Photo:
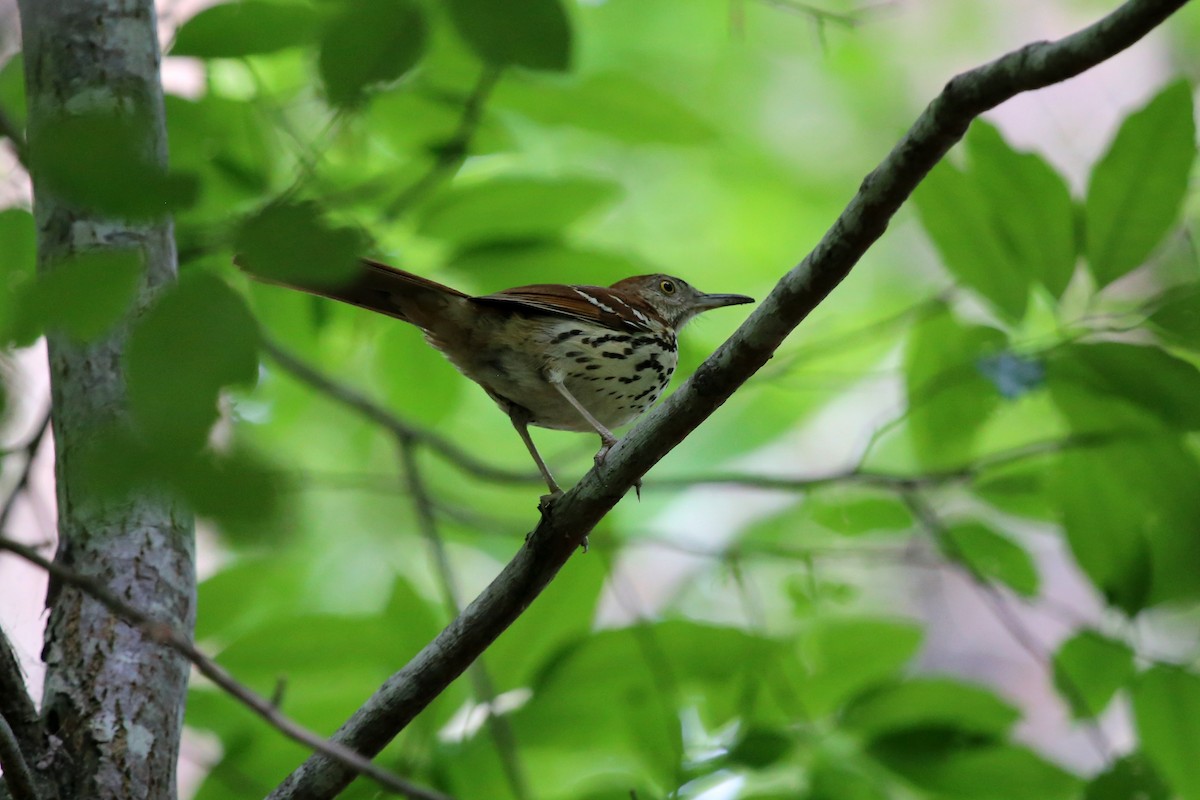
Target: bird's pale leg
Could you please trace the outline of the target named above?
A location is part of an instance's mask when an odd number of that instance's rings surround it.
[[[581,415],[594,429],[601,439],[602,445],[594,458],[594,462],[598,466],[602,464],[608,452],[618,441],[617,437],[595,418],[567,388],[560,378],[550,377],[549,382]],[[641,479],[635,481],[634,486],[637,496],[640,500]]]
[[[550,494],[542,498],[543,504],[564,493],[555,480],[537,449],[528,431],[528,415],[524,408],[509,404],[508,411],[511,422],[524,443],[535,462],[548,487]]]

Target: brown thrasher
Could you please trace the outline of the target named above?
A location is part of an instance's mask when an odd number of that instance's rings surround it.
[[[272,282],[374,311],[414,324],[466,376],[479,384],[507,414],[534,459],[553,497],[562,492],[531,440],[527,425],[570,431],[596,431],[603,443],[594,460],[599,464],[617,440],[610,429],[630,422],[655,402],[667,384],[678,362],[677,332],[695,315],[713,308],[753,302],[751,297],[735,294],[704,294],[678,278],[660,274],[627,278],[607,287],[548,284],[524,286],[476,297],[401,270],[364,258],[358,275],[337,286],[301,285],[267,277]]]

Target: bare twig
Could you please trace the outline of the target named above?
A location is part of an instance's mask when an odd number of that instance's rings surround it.
[[[28,486],[31,476],[37,453],[46,434],[50,427],[51,416],[49,411],[47,411],[31,437],[20,449],[23,453],[24,459],[21,471],[11,491],[0,506],[0,531],[5,529],[17,499]]]
[[[1057,684],[1068,697],[1073,706],[1084,707],[1082,691],[1066,673],[1055,674],[1052,661],[1045,648],[1009,604],[1002,590],[976,567],[947,534],[945,525],[933,507],[915,490],[903,493],[903,498],[920,525],[934,541],[940,550],[965,572],[996,619],[1018,645],[1041,667],[1057,679]],[[1093,722],[1084,727],[1085,732],[1100,758],[1107,763],[1113,759],[1113,747],[1098,724]]]
[[[890,220],[929,171],[964,134],[973,118],[1022,92],[1044,87],[1081,73],[1136,43],[1188,0],[1130,0],[1093,25],[1055,42],[1036,42],[952,79],[883,161],[865,180],[852,200],[814,250],[782,280],[742,326],[668,400],[647,416],[609,452],[606,460],[549,507],[516,556],[471,604],[402,669],[393,675],[340,729],[335,738],[364,752],[377,753],[471,663],[533,601],[577,549],[582,540],[638,479],[698,426],[769,360],[786,337],[836,288],[872,244],[883,234]],[[333,798],[353,777],[344,767],[316,754],[291,774],[270,796],[274,800]]]
[[[650,487],[681,488],[707,484],[717,484],[778,491],[801,492],[838,484],[855,484],[902,491],[924,486],[932,486],[971,481],[992,470],[1015,464],[1025,460],[1073,450],[1105,446],[1123,437],[1111,434],[1079,434],[1060,439],[1037,442],[982,457],[968,464],[953,468],[909,475],[874,471],[860,467],[828,475],[809,478],[792,478],[741,473],[718,473],[662,478],[646,482]]]
[[[863,11],[870,10],[866,8],[848,12],[839,12],[831,11],[801,0],[761,0],[765,5],[792,12],[808,17],[815,23],[819,25],[830,23],[849,28],[855,27],[861,23]]]
[[[441,535],[434,512],[434,504],[421,475],[416,457],[414,442],[403,437],[396,437],[408,491],[413,500],[420,529],[431,550],[436,572],[450,617],[456,617],[461,611],[461,600],[456,578]],[[509,720],[496,712],[494,703],[497,693],[484,659],[481,657],[467,670],[477,698],[487,706],[485,722],[497,748],[506,777],[514,796],[520,800],[527,800],[531,795],[520,757],[515,735]]]
[[[355,390],[323,374],[270,339],[264,338],[261,347],[277,364],[295,377],[379,425],[398,437],[423,445],[473,476],[496,483],[537,484],[543,481],[536,473],[527,473],[496,467],[481,461],[443,437],[402,419]]]
[[[0,630],[0,716],[4,717],[12,728],[10,732],[14,734],[28,753],[32,748],[40,751],[44,743],[44,735],[33,699],[27,691],[19,662],[4,633]],[[31,437],[20,449],[24,459],[20,473],[0,508],[0,531],[4,530],[18,499],[28,486],[37,454],[50,426],[50,416],[48,411]]]
[[[19,661],[4,631],[0,629],[0,722],[5,727],[0,736],[12,740],[12,744],[2,743],[5,748],[17,748],[21,763],[16,765],[15,757],[0,751],[0,767],[7,777],[11,760],[15,765],[12,769],[19,770],[31,763],[38,763],[45,751],[46,737],[33,699],[27,691]],[[34,787],[41,785],[51,789],[47,782],[33,782]],[[15,790],[14,797],[20,799],[20,790],[10,786]],[[36,791],[28,797],[42,797]]]
[[[464,103],[463,112],[456,131],[438,147],[432,164],[417,180],[396,197],[383,213],[383,221],[392,221],[406,212],[428,192],[457,171],[469,154],[470,144],[481,122],[485,105],[501,74],[499,67],[485,65],[476,85]]]
[[[10,552],[42,568],[61,583],[74,586],[107,608],[113,613],[142,630],[149,638],[183,655],[199,672],[288,737],[333,760],[357,774],[368,776],[384,787],[413,800],[451,800],[447,795],[415,784],[375,765],[367,758],[338,742],[327,740],[290,719],[268,700],[234,679],[228,672],[196,647],[189,637],[163,622],[123,601],[99,581],[41,556],[34,549],[0,536],[0,550]]]

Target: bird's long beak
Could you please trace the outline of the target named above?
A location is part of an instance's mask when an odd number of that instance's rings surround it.
[[[698,300],[698,304],[702,311],[728,306],[751,303],[756,301],[748,296],[737,294],[703,294]]]

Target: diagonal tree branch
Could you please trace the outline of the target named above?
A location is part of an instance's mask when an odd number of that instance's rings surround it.
[[[280,712],[276,703],[263,697],[235,679],[222,667],[197,648],[188,636],[169,624],[125,602],[99,580],[40,556],[35,549],[0,536],[0,551],[8,551],[42,568],[61,583],[79,589],[113,613],[143,630],[149,638],[185,657],[199,672],[288,737],[316,751],[320,751],[354,773],[368,776],[384,787],[413,800],[451,800],[447,795],[412,783],[377,766],[345,746],[325,739],[295,722]]]
[[[927,532],[941,552],[963,571],[980,593],[980,598],[1017,645],[1039,665],[1074,706],[1086,707],[1081,689],[1067,673],[1056,669],[1046,647],[1041,644],[1016,611],[1008,604],[1002,590],[972,563],[948,534],[946,525],[929,502],[916,491],[905,491],[902,497],[920,526]],[[1113,759],[1114,747],[1095,718],[1082,728],[1100,759],[1107,764]]]
[[[458,615],[462,609],[461,595],[442,536],[438,527],[434,506],[418,465],[414,443],[401,437],[396,437],[408,492],[413,502],[422,536],[430,547],[436,574],[444,596],[444,601],[451,617]],[[499,716],[494,709],[497,692],[484,660],[481,656],[467,671],[477,700],[487,705],[485,723],[496,747],[510,789],[517,800],[527,800],[531,796],[514,731],[507,717]]]
[[[493,466],[480,460],[442,436],[400,418],[359,392],[328,377],[269,338],[263,337],[261,345],[264,352],[281,367],[295,377],[350,408],[388,431],[399,440],[425,446],[473,476],[496,483],[521,483],[542,484],[542,479],[536,473],[515,471]]]
[[[930,104],[881,164],[865,178],[857,194],[811,253],[783,279],[735,334],[701,365],[691,379],[631,431],[576,487],[550,506],[524,546],[496,578],[450,625],[378,690],[337,732],[335,739],[365,754],[377,753],[513,622],[558,572],[585,537],[641,476],[701,423],[766,362],[783,341],[845,277],[870,246],[884,233],[890,220],[929,171],[964,134],[973,118],[1022,92],[1045,87],[1081,73],[1139,41],[1188,0],[1130,0],[1094,24],[1059,41],[1033,43],[952,79]],[[307,760],[269,796],[274,800],[332,798],[354,777],[343,767],[317,755]]]

